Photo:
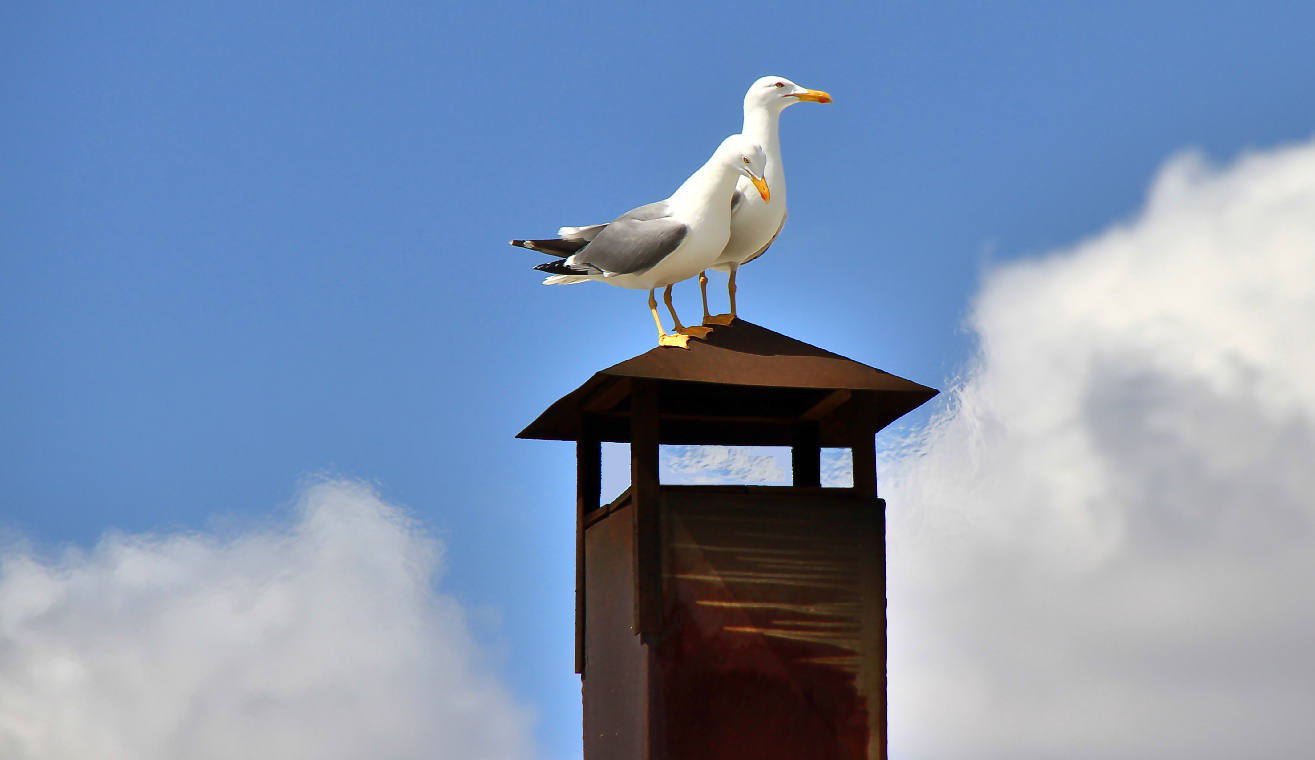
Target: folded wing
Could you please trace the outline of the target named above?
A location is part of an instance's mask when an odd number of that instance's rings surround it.
[[[655,266],[677,249],[688,233],[687,225],[670,217],[668,203],[658,202],[634,209],[608,224],[582,228],[562,228],[573,236],[548,242],[560,243],[554,250],[549,246],[535,246],[533,249],[565,256],[565,260],[540,265],[535,269],[558,275],[614,275],[640,273]],[[554,253],[575,245],[571,253]],[[538,243],[544,241],[513,241],[513,243]],[[586,234],[591,239],[583,240]]]

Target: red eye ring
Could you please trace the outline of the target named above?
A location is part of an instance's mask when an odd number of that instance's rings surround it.
[[[777,81],[773,86],[777,88],[781,88],[785,86],[783,82]]]

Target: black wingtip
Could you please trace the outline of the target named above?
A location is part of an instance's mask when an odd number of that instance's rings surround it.
[[[512,246],[523,248],[551,256],[566,257],[576,253],[588,244],[588,241],[578,240],[550,239],[529,239],[521,240],[510,240]]]
[[[589,273],[585,270],[579,269],[567,266],[564,259],[560,259],[534,266],[533,269],[555,275],[582,275]]]

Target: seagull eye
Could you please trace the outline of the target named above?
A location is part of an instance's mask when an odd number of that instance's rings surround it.
[[[785,86],[783,82],[777,81],[773,86],[777,88],[781,88]]]
[[[745,164],[749,164],[751,160],[747,157],[742,157],[742,159]]]

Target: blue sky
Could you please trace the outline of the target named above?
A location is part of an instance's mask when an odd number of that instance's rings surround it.
[[[550,235],[559,225],[595,223],[670,193],[739,123],[742,94],[755,77],[776,73],[835,96],[832,106],[801,105],[783,114],[782,136],[791,189],[790,221],[771,254],[740,274],[740,313],[752,321],[932,386],[947,387],[972,361],[973,333],[964,324],[986,271],[1075,244],[1139,213],[1158,169],[1180,150],[1197,149],[1216,162],[1309,139],[1315,130],[1315,7],[1294,3],[761,3],[738,6],[677,2],[630,9],[608,4],[493,4],[8,4],[0,12],[0,527],[44,546],[92,546],[105,533],[237,532],[272,518],[290,522],[302,483],[321,474],[362,480],[405,509],[446,545],[442,587],[464,606],[508,688],[540,717],[532,737],[540,757],[571,757],[578,749],[578,680],[572,675],[573,447],[513,439],[539,411],[599,369],[651,348],[654,336],[641,294],[598,286],[544,288],[530,268],[540,257],[505,245],[508,238]],[[684,286],[680,303],[693,315],[695,288]]]

